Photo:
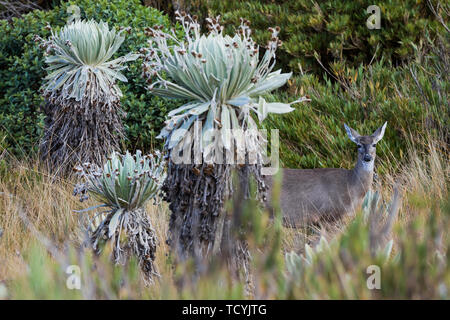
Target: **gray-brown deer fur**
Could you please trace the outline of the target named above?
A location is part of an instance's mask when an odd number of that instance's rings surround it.
[[[355,167],[349,170],[340,168],[294,169],[282,169],[282,179],[280,199],[280,204],[283,215],[283,221],[286,226],[298,227],[322,221],[333,221],[341,218],[346,214],[351,214],[361,206],[363,200],[373,181],[374,165],[376,154],[376,144],[383,138],[387,122],[370,136],[362,136],[352,128],[344,125],[350,140],[358,145],[358,155]],[[273,181],[271,176],[266,176],[265,180],[268,186],[268,202],[270,206],[271,201]]]

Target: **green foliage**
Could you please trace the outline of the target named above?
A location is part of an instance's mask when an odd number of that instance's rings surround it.
[[[5,142],[13,153],[21,156],[28,155],[30,151],[37,150],[37,145],[43,133],[43,116],[39,108],[43,101],[39,90],[45,77],[45,64],[42,51],[33,41],[33,36],[38,35],[43,38],[48,38],[50,31],[45,29],[45,25],[49,24],[56,29],[65,25],[68,17],[67,7],[74,4],[81,8],[81,19],[92,19],[106,22],[111,27],[131,27],[131,34],[127,35],[125,40],[116,54],[113,58],[125,55],[130,52],[136,52],[146,45],[147,37],[144,33],[144,27],[156,25],[170,26],[168,18],[154,9],[142,6],[138,0],[102,0],[98,1],[90,0],[76,0],[66,2],[48,11],[36,10],[19,18],[14,18],[11,23],[4,20],[0,21],[0,78],[0,132],[7,135]],[[172,104],[163,99],[146,94],[146,85],[144,80],[141,76],[141,61],[137,60],[128,65],[129,70],[125,73],[130,82],[119,85],[123,93],[122,107],[129,114],[125,120],[125,128],[127,139],[124,144],[132,150],[137,149],[148,150],[153,143],[154,136],[158,134],[163,124],[164,118],[168,110],[172,108]]]
[[[279,56],[282,66],[298,72],[300,64],[304,71],[323,72],[314,57],[316,51],[326,66],[334,61],[344,59],[349,65],[354,67],[362,63],[369,63],[375,54],[396,62],[404,61],[414,53],[411,43],[417,43],[427,29],[434,33],[437,28],[443,29],[427,5],[427,1],[408,0],[399,5],[397,1],[387,0],[375,2],[369,0],[349,1],[334,1],[330,0],[322,1],[298,0],[278,1],[266,0],[232,1],[213,0],[208,2],[208,13],[213,16],[221,15],[223,22],[231,28],[236,28],[239,24],[239,18],[242,17],[250,20],[255,31],[254,37],[256,42],[264,45],[269,39],[265,31],[268,27],[276,25],[281,27],[280,39],[284,42]],[[371,14],[366,12],[367,7],[376,4],[381,8],[381,29],[368,29],[365,22]],[[193,11],[204,12],[203,6],[193,4]]]
[[[36,241],[24,253],[25,258],[28,262],[29,270],[19,279],[11,284],[6,292],[6,297],[15,297],[15,299],[52,299],[56,300],[67,299],[127,299],[150,298],[149,293],[144,293],[146,285],[140,276],[138,261],[132,256],[126,268],[110,264],[110,250],[105,250],[100,256],[96,256],[92,250],[79,248],[69,245],[67,250],[59,252],[57,248],[50,248],[59,255],[55,258],[48,254],[48,248]],[[89,285],[95,287],[94,291],[88,290]],[[78,282],[81,290],[76,290]],[[101,267],[104,272],[97,272]],[[80,282],[75,278],[80,275]]]

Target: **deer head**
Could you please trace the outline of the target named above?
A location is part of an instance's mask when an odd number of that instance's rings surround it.
[[[372,135],[368,136],[362,136],[355,130],[351,128],[344,124],[346,130],[349,138],[358,146],[358,164],[361,164],[363,169],[368,171],[372,171],[374,167],[374,162],[376,155],[376,144],[383,138],[387,123],[385,121],[384,125],[377,129]]]

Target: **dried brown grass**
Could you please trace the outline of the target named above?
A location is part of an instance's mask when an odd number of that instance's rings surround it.
[[[87,214],[73,212],[97,204],[91,201],[82,204],[72,194],[74,181],[56,178],[41,170],[37,161],[20,161],[0,158],[0,229],[4,232],[0,239],[0,281],[12,280],[23,274],[28,266],[22,254],[36,241],[35,237],[25,225],[20,216],[20,212],[24,213],[29,221],[44,235],[60,247],[66,244],[80,245],[83,237],[79,221],[80,215]],[[389,173],[381,177],[375,186],[388,201],[391,196],[394,183],[398,183],[403,195],[397,226],[406,225],[412,218],[430,213],[429,208],[448,198],[448,186],[450,171],[448,150],[436,141],[427,141],[427,152],[419,153],[411,147],[409,161],[403,164],[398,172]],[[155,263],[163,281],[157,281],[150,290],[155,294],[161,290],[175,290],[172,265],[167,262],[169,250],[166,240],[169,221],[169,213],[166,202],[156,205],[150,200],[146,208],[154,225],[159,241]],[[284,229],[282,240],[283,251],[302,251],[305,243],[314,241],[319,235],[323,235],[329,240],[344,230],[350,218],[340,223],[322,230]],[[169,291],[165,295],[171,295]]]

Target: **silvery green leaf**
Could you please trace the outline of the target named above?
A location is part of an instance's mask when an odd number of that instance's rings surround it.
[[[195,115],[199,115],[203,113],[209,109],[210,104],[209,100],[208,102],[201,104],[189,110],[189,114]]]
[[[235,140],[236,148],[239,151],[244,151],[245,149],[245,144],[244,133],[242,128],[239,123],[238,119],[236,115],[236,111],[234,109],[230,109],[231,120],[232,128],[232,133]]]
[[[127,151],[123,159],[123,166],[120,171],[119,181],[122,186],[122,188],[127,188],[128,184],[129,186],[128,180],[129,174],[130,176],[131,163],[133,160],[133,159],[130,153]]]
[[[155,138],[159,139],[163,139],[167,137],[170,133],[171,132],[164,127],[161,131],[159,135]]]
[[[305,256],[306,260],[310,265],[313,262],[314,252],[312,248],[307,244],[305,244]]]
[[[48,88],[48,90],[52,90],[50,91],[56,90],[63,86],[65,82],[69,79],[70,75],[69,73],[65,72],[66,73],[61,73],[58,78],[54,79],[54,81],[50,83],[50,85]]]
[[[206,148],[205,147],[210,145],[212,141],[214,132],[213,133],[214,127],[214,121],[216,114],[216,104],[214,100],[211,100],[211,105],[206,118],[205,124],[203,125],[202,132],[202,149]]]
[[[293,251],[290,252],[290,253],[286,255],[287,264],[288,270],[291,274],[296,275],[300,272],[301,272],[304,267],[304,265],[305,259],[303,258]]]
[[[259,83],[250,90],[249,90],[248,94],[252,96],[254,95],[258,95],[266,93],[266,92],[274,90],[284,85],[290,77],[291,77],[292,73],[286,73],[282,74],[270,74],[265,80],[260,83]]]
[[[124,82],[127,82],[127,78],[121,73],[117,71],[110,68],[106,68],[102,66],[98,66],[97,68],[109,76],[112,81],[109,82],[114,82],[115,79],[117,79]]]
[[[268,113],[268,109],[267,104],[264,98],[260,97],[259,100],[257,109],[258,111],[258,118],[260,122],[261,122],[266,118]]]
[[[230,150],[231,148],[231,133],[230,116],[230,112],[227,106],[223,104],[222,108],[221,117],[221,122],[222,126],[221,131],[223,144],[225,149]]]
[[[120,217],[124,210],[125,209],[119,208],[114,214],[110,221],[108,229],[108,237],[111,238],[115,233],[120,220]]]
[[[108,88],[108,85],[107,85],[105,80],[103,76],[101,71],[99,69],[95,69],[94,72],[96,74],[96,78],[98,82],[101,89],[105,92],[107,92]]]
[[[171,98],[191,99],[203,101],[203,97],[178,85],[171,82],[165,82],[167,87],[168,88],[158,87],[160,88],[154,87],[151,91],[152,93],[159,96]]]
[[[294,110],[295,109],[291,107],[290,104],[274,102],[272,103],[265,103],[265,110],[269,113],[281,114],[290,112]]]
[[[302,261],[301,259],[295,252],[291,251],[285,254],[286,266],[290,274],[296,274],[301,269],[302,265]]]
[[[393,245],[393,239],[391,239],[386,245],[384,249],[383,248],[383,253],[382,255],[384,259],[384,261],[387,261],[389,258],[392,251]]]
[[[184,121],[180,128],[175,129],[171,134],[169,140],[168,148],[169,150],[176,146],[182,139],[183,138],[195,119],[198,118],[195,116],[191,116],[184,120]]]
[[[210,83],[212,87],[216,87],[220,84],[221,80],[212,73],[210,73],[209,76],[209,83]]]
[[[129,53],[124,56],[117,58],[108,62],[106,62],[102,63],[102,66],[106,66],[115,68],[120,66],[123,62],[135,61],[141,55],[137,54]]]
[[[319,243],[317,246],[316,250],[321,252],[321,251],[325,250],[329,248],[329,246],[328,242],[324,236],[321,236]]]
[[[203,127],[202,132],[202,148],[204,149],[211,144],[212,141],[214,136],[214,130],[213,126],[209,126],[207,127]],[[212,113],[211,109],[208,113]],[[207,129],[208,128],[210,129]]]
[[[62,66],[61,68],[58,64],[58,69],[56,70],[48,68],[45,70],[49,71],[50,70],[54,70],[45,77],[44,80],[50,80],[55,79],[58,77],[62,74],[69,71],[74,67],[70,65],[69,66],[65,65],[60,65]]]
[[[250,103],[252,100],[250,97],[246,96],[240,96],[227,101],[226,103],[231,105],[239,107]]]
[[[171,117],[178,114],[179,113],[190,109],[196,107],[200,105],[200,103],[190,103],[192,102],[185,104],[180,107],[173,110],[169,112],[167,116],[170,118]]]

